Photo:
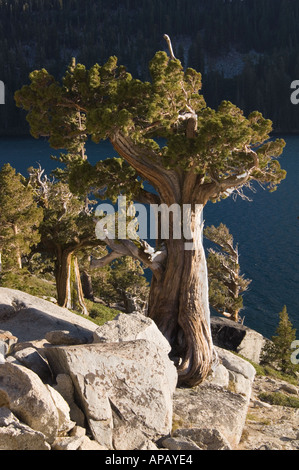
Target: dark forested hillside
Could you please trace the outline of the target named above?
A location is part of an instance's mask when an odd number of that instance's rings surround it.
[[[164,48],[163,33],[169,34],[173,42],[176,56],[182,60],[185,66],[192,66],[203,73],[203,91],[208,105],[214,107],[223,99],[228,99],[244,109],[244,113],[257,109],[273,121],[276,131],[299,131],[299,106],[292,105],[290,99],[290,83],[299,78],[299,2],[292,0],[85,0],[0,0],[0,79],[4,82],[6,90],[6,106],[0,106],[0,133],[4,135],[28,132],[24,114],[14,106],[13,92],[27,82],[30,71],[44,67],[58,78],[73,56],[88,67],[96,62],[102,63],[111,55],[116,55],[134,76],[144,78],[148,76],[147,64],[157,50]]]

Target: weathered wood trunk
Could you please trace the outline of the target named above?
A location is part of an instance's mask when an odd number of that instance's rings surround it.
[[[92,301],[94,300],[94,295],[92,282],[92,278],[90,274],[86,271],[84,269],[81,274],[81,281],[83,292],[84,297]]]
[[[19,233],[19,229],[17,225],[15,224],[13,224],[13,232],[16,238],[15,249],[15,254],[18,268],[21,269],[22,269],[22,261],[20,248],[18,243],[17,238]]]
[[[57,256],[56,271],[55,275],[56,277],[57,302],[59,306],[78,311],[83,314],[88,315],[88,311],[85,304],[77,258],[71,250],[58,250]]]
[[[172,356],[177,358],[180,385],[193,386],[205,380],[215,363],[215,355],[209,323],[208,283],[206,261],[203,248],[202,225],[202,211],[210,196],[209,192],[210,186],[203,183],[202,176],[191,171],[185,173],[179,169],[165,169],[157,160],[157,154],[147,148],[137,145],[127,137],[119,133],[114,135],[111,141],[114,148],[138,173],[142,178],[151,183],[159,195],[160,203],[170,207],[174,204],[180,206],[182,218],[187,205],[190,209],[189,226],[190,232],[194,245],[192,250],[186,250],[185,242],[190,243],[189,237],[176,239],[171,230],[167,239],[161,237],[167,246],[167,261],[161,277],[153,276],[149,301],[148,316],[154,320],[161,331],[169,341],[172,348]]]
[[[191,231],[193,239],[193,250],[189,245],[190,241],[183,238],[179,240],[167,240],[168,259],[163,278],[160,282],[153,278],[150,295],[148,315],[153,319],[172,346],[172,355],[177,361],[180,385],[193,386],[203,381],[210,372],[215,359],[210,328],[210,315],[208,297],[208,284],[206,262],[202,239],[202,207],[198,206],[191,214]]]

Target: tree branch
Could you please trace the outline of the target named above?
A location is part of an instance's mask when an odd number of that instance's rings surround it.
[[[92,268],[97,267],[103,267],[114,260],[123,256],[130,256],[140,261],[148,268],[152,271],[157,280],[160,280],[164,269],[164,264],[167,257],[167,251],[164,245],[160,251],[156,251],[146,242],[142,240],[136,244],[131,240],[126,239],[122,240],[114,240],[109,237],[108,231],[104,229],[104,233],[106,234],[106,238],[103,240],[112,251],[112,252],[100,259],[92,259],[91,266]]]
[[[98,259],[91,258],[90,267],[93,268],[101,268],[109,264],[116,259],[121,257],[124,256],[123,254],[114,252],[112,252],[102,258]]]
[[[173,52],[172,44],[170,38],[167,34],[163,34],[165,35],[163,36],[167,43],[171,59],[174,60],[176,60],[176,58]]]
[[[253,163],[251,167],[247,169],[244,168],[243,173],[231,175],[223,179],[217,178],[215,174],[211,176],[212,182],[204,184],[197,198],[206,202],[210,199],[216,199],[222,194],[230,192],[237,190],[241,196],[241,187],[245,185],[250,182],[252,172],[259,169],[259,159],[257,153],[251,149],[245,146],[245,148],[239,150],[235,149],[232,151],[237,152],[244,152],[251,155],[253,160]]]
[[[134,143],[130,138],[123,135],[119,132],[116,132],[110,139],[113,147],[136,171],[144,180],[149,181],[158,192],[161,197],[162,201],[169,205],[180,201],[181,197],[181,190],[179,176],[177,172],[173,170],[166,170],[163,166],[158,163],[160,157],[159,153],[151,149]]]

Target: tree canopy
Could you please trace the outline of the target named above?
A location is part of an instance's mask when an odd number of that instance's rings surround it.
[[[283,372],[296,376],[296,371],[298,371],[298,364],[292,363],[291,359],[292,349],[292,345],[296,338],[296,328],[295,330],[289,318],[286,305],[279,314],[279,322],[274,336],[272,336],[271,341],[266,342],[262,352],[262,361],[267,364],[276,367]]]
[[[228,101],[222,102],[216,111],[207,107],[201,93],[201,74],[190,68],[184,70],[179,60],[170,60],[165,52],[157,52],[150,64],[151,82],[136,80],[112,57],[102,66],[97,64],[89,69],[73,61],[60,84],[44,69],[30,73],[31,85],[26,85],[15,94],[16,103],[28,111],[27,117],[33,137],[48,136],[51,147],[67,149],[69,153],[82,151],[88,135],[96,142],[109,138],[122,157],[122,147],[129,141],[139,155],[132,155],[129,163],[142,178],[149,181],[157,190],[162,189],[157,180],[157,175],[153,176],[146,171],[142,153],[146,154],[155,169],[169,175],[181,171],[198,175],[205,190],[204,202],[227,195],[229,191],[255,180],[273,189],[286,176],[276,159],[281,153],[285,143],[282,139],[268,140],[273,124],[258,112],[253,112],[246,118],[240,109]],[[161,148],[154,139],[161,137],[167,138],[167,145]],[[124,171],[129,172],[128,166],[124,166]]]

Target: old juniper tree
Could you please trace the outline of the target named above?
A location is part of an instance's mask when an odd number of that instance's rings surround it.
[[[95,65],[89,69],[73,61],[60,83],[44,69],[32,72],[30,76],[31,84],[24,87],[16,93],[16,104],[28,111],[27,117],[33,137],[47,136],[52,147],[67,149],[71,154],[75,145],[83,147],[89,135],[95,143],[107,138],[122,159],[118,174],[114,174],[111,183],[121,194],[126,194],[126,184],[117,184],[117,180],[129,184],[133,200],[180,208],[189,225],[180,238],[176,238],[173,233],[174,227],[170,224],[169,236],[164,241],[164,250],[151,251],[146,243],[129,240],[112,240],[107,233],[106,241],[112,251],[106,261],[125,255],[133,256],[150,268],[153,274],[149,299],[148,313],[171,343],[173,356],[177,361],[180,384],[191,386],[204,380],[214,364],[214,350],[210,330],[207,270],[202,238],[203,222],[203,209],[209,200],[217,201],[235,191],[241,192],[242,188],[255,180],[273,190],[285,175],[276,158],[281,154],[284,144],[282,140],[268,140],[272,123],[256,111],[245,117],[242,111],[228,101],[222,102],[217,110],[208,108],[201,93],[201,74],[190,68],[184,70],[180,61],[175,58],[170,47],[170,56],[163,51],[157,52],[149,65],[151,82],[136,80],[112,57],[103,65]],[[93,168],[83,158],[74,171],[79,183],[109,189],[109,181],[103,181],[100,161]],[[145,181],[155,189],[153,193],[140,185]],[[106,167],[110,164],[105,160]]]

